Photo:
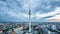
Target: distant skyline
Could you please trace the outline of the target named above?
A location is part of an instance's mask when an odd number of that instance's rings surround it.
[[[32,22],[60,22],[60,0],[30,0],[31,8],[32,14],[31,18]],[[29,0],[0,0],[0,22],[28,22],[28,16],[29,18],[28,14],[29,10],[28,12],[29,8]]]

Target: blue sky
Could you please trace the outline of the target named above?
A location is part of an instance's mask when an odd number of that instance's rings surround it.
[[[60,0],[0,0],[0,22],[28,22],[28,14],[29,10],[28,12],[29,8],[29,1],[30,3],[30,7],[32,12],[30,13],[32,13],[31,20],[34,22],[53,22],[51,21],[56,22],[54,21],[59,22],[60,20]]]

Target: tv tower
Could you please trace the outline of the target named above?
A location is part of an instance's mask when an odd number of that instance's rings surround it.
[[[31,34],[31,14],[32,16],[31,11],[31,3],[30,2],[32,1],[29,1],[29,14],[28,12],[29,18],[29,34]]]

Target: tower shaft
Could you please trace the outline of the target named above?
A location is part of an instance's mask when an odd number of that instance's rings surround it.
[[[31,34],[31,10],[29,10],[29,31]]]

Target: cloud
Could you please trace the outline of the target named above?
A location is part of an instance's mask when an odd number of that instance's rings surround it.
[[[28,3],[24,3],[23,7],[25,10],[29,10],[30,7],[31,10],[37,7],[40,3],[39,4],[40,0],[30,0],[28,1],[26,2]]]
[[[28,10],[29,9],[29,1],[32,4],[30,5],[31,11],[32,11],[32,15],[31,18],[32,18],[32,21],[40,21],[41,20],[41,21],[45,21],[46,19],[49,20],[49,19],[58,19],[58,17],[60,17],[58,14],[60,13],[60,4],[59,3],[60,3],[60,1],[59,1],[58,0],[56,1],[56,0],[7,0],[5,1],[4,0],[2,1],[2,0],[0,0],[0,17],[3,17],[3,18],[1,18],[1,20],[6,20],[7,21],[8,20],[8,21],[11,21],[14,20],[14,21],[28,21],[28,17],[30,16],[28,14],[29,11]],[[5,17],[5,18],[4,17]],[[12,19],[11,19],[12,18]]]
[[[59,13],[60,13],[60,7],[58,7],[53,11],[48,13],[42,14],[39,13],[39,12],[35,14],[35,17],[39,18],[37,19],[41,18],[51,16],[53,16]]]
[[[60,22],[60,19],[50,19],[52,20],[47,20],[47,22]]]
[[[47,18],[47,21],[59,22],[60,20],[60,8],[58,7],[53,14],[56,13],[56,14],[49,18]]]
[[[60,14],[58,15],[56,15],[50,18],[47,19],[60,19]]]
[[[55,10],[55,8],[60,6],[59,2],[60,4],[60,1],[52,0],[41,0],[38,4],[37,2],[38,5],[33,9],[34,11],[32,12],[40,12],[44,14],[45,13],[47,13]],[[39,5],[39,3],[40,3],[40,4]]]
[[[56,15],[52,17],[47,19],[48,22],[60,22],[60,14],[58,15]]]

